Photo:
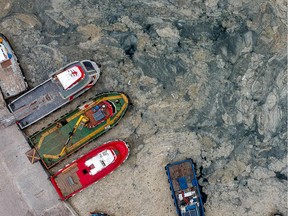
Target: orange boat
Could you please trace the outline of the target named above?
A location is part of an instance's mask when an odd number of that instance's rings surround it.
[[[64,168],[60,170],[54,175],[50,178],[52,183],[56,190],[62,200],[65,200],[69,198],[95,182],[96,182],[106,176],[113,171],[123,163],[127,158],[129,154],[129,150],[128,146],[125,141],[119,140],[115,140],[106,143],[94,149],[85,155],[68,165]]]

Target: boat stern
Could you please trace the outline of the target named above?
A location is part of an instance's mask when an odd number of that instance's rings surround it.
[[[50,179],[51,182],[59,196],[62,201],[66,200],[66,198],[61,191],[57,184],[55,180],[55,177],[53,176],[51,176]]]

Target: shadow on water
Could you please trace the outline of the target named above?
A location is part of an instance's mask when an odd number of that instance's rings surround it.
[[[203,205],[206,203],[208,195],[207,194],[203,192],[203,187],[205,186],[202,186],[198,183],[199,184],[200,192],[202,196],[202,199]],[[205,177],[204,179],[203,176],[202,172],[203,168],[201,165],[199,168],[200,172],[198,173],[199,175],[198,174],[197,179],[203,178],[203,184],[204,183],[208,183],[208,181]],[[192,160],[192,162],[195,168],[195,170],[197,170],[196,167],[197,167],[196,163]]]

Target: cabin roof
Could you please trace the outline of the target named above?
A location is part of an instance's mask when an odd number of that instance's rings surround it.
[[[90,168],[89,174],[92,175],[94,175],[100,171],[104,168],[111,164],[114,160],[114,155],[111,150],[104,150],[95,156],[85,162],[85,165]]]
[[[9,57],[6,49],[4,45],[0,43],[0,63],[1,63],[9,59]]]
[[[77,83],[85,77],[85,74],[83,70],[80,66],[76,65],[72,67],[71,67],[66,70],[63,71],[56,75],[56,76],[64,89],[66,90],[71,87]]]

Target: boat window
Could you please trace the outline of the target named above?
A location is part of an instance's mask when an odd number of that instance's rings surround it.
[[[91,62],[83,62],[84,65],[87,70],[88,71],[95,70]]]
[[[116,113],[116,107],[114,103],[110,101],[106,101],[111,105],[113,113]]]
[[[106,166],[105,162],[102,160],[100,161],[103,166]]]

